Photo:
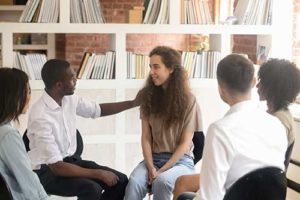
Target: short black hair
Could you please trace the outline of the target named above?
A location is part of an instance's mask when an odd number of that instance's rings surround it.
[[[26,73],[18,69],[14,68],[9,68],[5,67],[0,69],[0,120],[0,124],[8,122],[12,120],[18,120],[19,115],[23,112],[24,107],[26,106],[27,96],[29,91],[28,82],[28,77]]]
[[[277,59],[273,58],[262,64],[258,72],[258,76],[259,82],[262,92],[266,99],[272,105],[273,113],[281,109],[287,109],[288,105],[295,100],[300,91],[300,71],[294,63],[284,59]]]
[[[51,89],[57,82],[64,81],[66,76],[66,69],[70,67],[70,63],[64,60],[58,59],[49,59],[44,65],[41,72],[42,79],[47,89]]]
[[[251,87],[254,76],[254,67],[252,62],[248,59],[241,55],[237,54],[230,54],[224,58],[218,63],[217,70],[217,76],[218,82],[224,83],[228,88],[231,91],[240,93],[244,93],[248,91]]]

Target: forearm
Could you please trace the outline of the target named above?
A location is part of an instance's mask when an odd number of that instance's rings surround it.
[[[73,177],[90,178],[94,178],[95,176],[95,170],[91,169],[83,168],[76,165],[61,161],[58,162],[53,164],[50,164],[48,165],[50,169],[56,176],[69,177]]]
[[[172,155],[170,159],[159,169],[159,172],[163,172],[167,170],[172,167],[172,166],[176,164],[176,163],[184,154],[185,153],[187,152],[189,146],[183,143],[181,144],[180,144]]]
[[[136,105],[133,100],[131,101],[125,101],[121,102],[109,103],[100,104],[101,112],[101,116],[105,116],[115,114],[131,108],[135,107]]]
[[[151,145],[149,143],[145,142],[143,142],[142,145],[144,159],[146,163],[146,165],[149,171],[150,170],[154,168],[154,167],[152,155]]]

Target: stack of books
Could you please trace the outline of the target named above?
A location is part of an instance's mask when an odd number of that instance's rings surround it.
[[[41,70],[44,64],[46,63],[47,59],[46,55],[45,54],[33,53],[27,53],[26,55],[22,54],[19,52],[14,52],[13,55],[14,53],[13,67],[20,69],[27,73],[27,74],[31,80],[41,80]]]
[[[151,0],[145,3],[146,11],[143,22],[145,24],[168,24],[169,22],[169,12],[170,4],[169,0]]]
[[[213,23],[208,4],[207,0],[181,0],[181,6],[182,10],[181,17],[181,23],[186,24],[211,24]]]
[[[238,24],[253,25],[271,25],[272,23],[272,18],[273,0],[239,0],[235,9],[234,15],[237,19],[238,20]]]
[[[70,13],[71,23],[105,23],[105,20],[99,0],[71,0],[70,3]]]
[[[113,51],[109,51],[104,54],[97,54],[89,52],[85,52],[82,59],[77,75],[78,80],[79,79],[114,79],[115,77],[115,52]]]
[[[26,4],[25,8],[20,17],[19,22],[29,22],[48,23],[57,23],[59,18],[59,0],[28,0]]]

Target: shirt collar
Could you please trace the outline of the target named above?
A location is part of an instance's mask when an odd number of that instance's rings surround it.
[[[44,102],[50,109],[54,110],[60,108],[60,107],[54,99],[45,91],[44,91],[42,95],[42,98]]]
[[[226,116],[227,116],[236,112],[243,110],[252,110],[258,108],[257,102],[256,104],[253,100],[246,100],[248,101],[243,101],[235,104],[229,109],[225,115]]]

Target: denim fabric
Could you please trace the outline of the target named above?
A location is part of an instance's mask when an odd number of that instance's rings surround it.
[[[194,165],[192,157],[187,155],[183,155],[176,163],[173,167],[160,174],[154,181],[151,188],[153,195],[153,200],[166,200],[171,198],[176,179],[180,176],[186,174],[190,174],[195,173]],[[125,200],[142,200],[148,192],[148,170],[145,161],[142,161],[133,171],[130,177],[129,182],[127,186],[125,196]],[[153,162],[155,166],[158,169],[164,165],[168,161],[172,155],[171,153],[160,153],[158,154],[153,154]]]

